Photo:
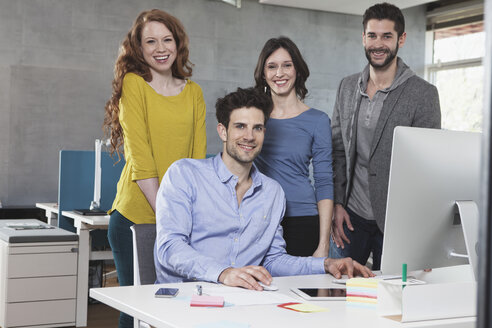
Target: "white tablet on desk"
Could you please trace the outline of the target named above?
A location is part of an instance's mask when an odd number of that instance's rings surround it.
[[[309,288],[291,288],[292,291],[303,298],[307,300],[323,300],[344,301],[346,298],[346,288]]]

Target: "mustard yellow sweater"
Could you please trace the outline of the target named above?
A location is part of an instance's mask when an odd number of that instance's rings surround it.
[[[117,210],[125,217],[136,224],[147,223],[155,223],[155,214],[142,191],[137,184],[136,180],[158,177],[160,183],[168,167],[175,161],[182,158],[204,158],[206,153],[206,137],[205,120],[206,108],[200,85],[188,80],[182,92],[175,96],[163,96],[159,94],[138,75],[131,73],[126,73],[123,82],[122,94],[119,105],[120,112],[119,117],[124,137],[124,154],[126,162],[117,186],[117,193],[111,211]]]

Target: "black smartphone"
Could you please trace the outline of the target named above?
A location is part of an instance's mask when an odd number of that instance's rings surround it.
[[[179,290],[178,288],[160,288],[156,291],[155,296],[155,297],[159,297],[168,298],[174,297],[178,294]]]

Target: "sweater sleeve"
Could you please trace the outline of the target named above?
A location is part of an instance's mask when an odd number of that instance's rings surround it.
[[[120,100],[120,123],[123,129],[125,148],[125,156],[127,160],[131,165],[131,177],[132,181],[157,177],[159,176],[156,168],[148,135],[148,125],[144,97],[143,87],[142,83],[146,83],[142,78],[132,73],[129,73],[124,76],[123,83],[122,94]]]
[[[333,199],[333,175],[332,160],[331,129],[329,116],[322,112],[322,115],[318,118],[314,132],[314,136],[312,150],[313,156],[312,160],[313,168],[313,174],[316,197],[317,202],[324,199]]]
[[[422,100],[420,104],[417,108],[412,126],[416,127],[431,128],[441,129],[441,114],[439,98],[438,91],[436,87],[426,82],[424,88],[422,88],[422,95],[420,99]]]
[[[333,112],[331,125],[332,133],[333,164],[334,174],[333,172],[334,190],[334,204],[345,204],[345,192],[347,181],[346,171],[347,167],[345,149],[342,136],[340,109],[340,101],[342,86],[344,82],[342,79],[337,91],[337,95]]]
[[[206,132],[206,125],[205,121],[206,117],[206,107],[203,95],[201,88],[197,84],[197,90],[194,97],[194,126],[193,145],[192,158],[196,158],[198,159],[205,158],[206,152],[206,145],[207,141]]]

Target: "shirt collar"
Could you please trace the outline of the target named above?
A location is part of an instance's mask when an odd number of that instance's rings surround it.
[[[227,183],[231,178],[236,177],[235,175],[231,173],[224,163],[222,159],[222,152],[219,152],[213,159],[214,170],[222,183]],[[252,185],[255,188],[262,185],[262,181],[261,175],[259,172],[255,164],[253,163],[250,173],[253,182]]]
[[[399,78],[403,73],[409,69],[409,68],[400,57],[397,57],[397,71],[393,80],[392,84],[387,88],[381,91],[385,92],[390,91],[395,88],[400,84]],[[358,82],[359,89],[360,93],[365,95],[367,87],[369,76],[370,68],[370,64],[367,64],[361,73]]]
[[[254,188],[261,186],[262,182],[262,178],[257,167],[256,166],[254,162],[251,168],[250,175],[252,178],[253,182],[252,184]]]

